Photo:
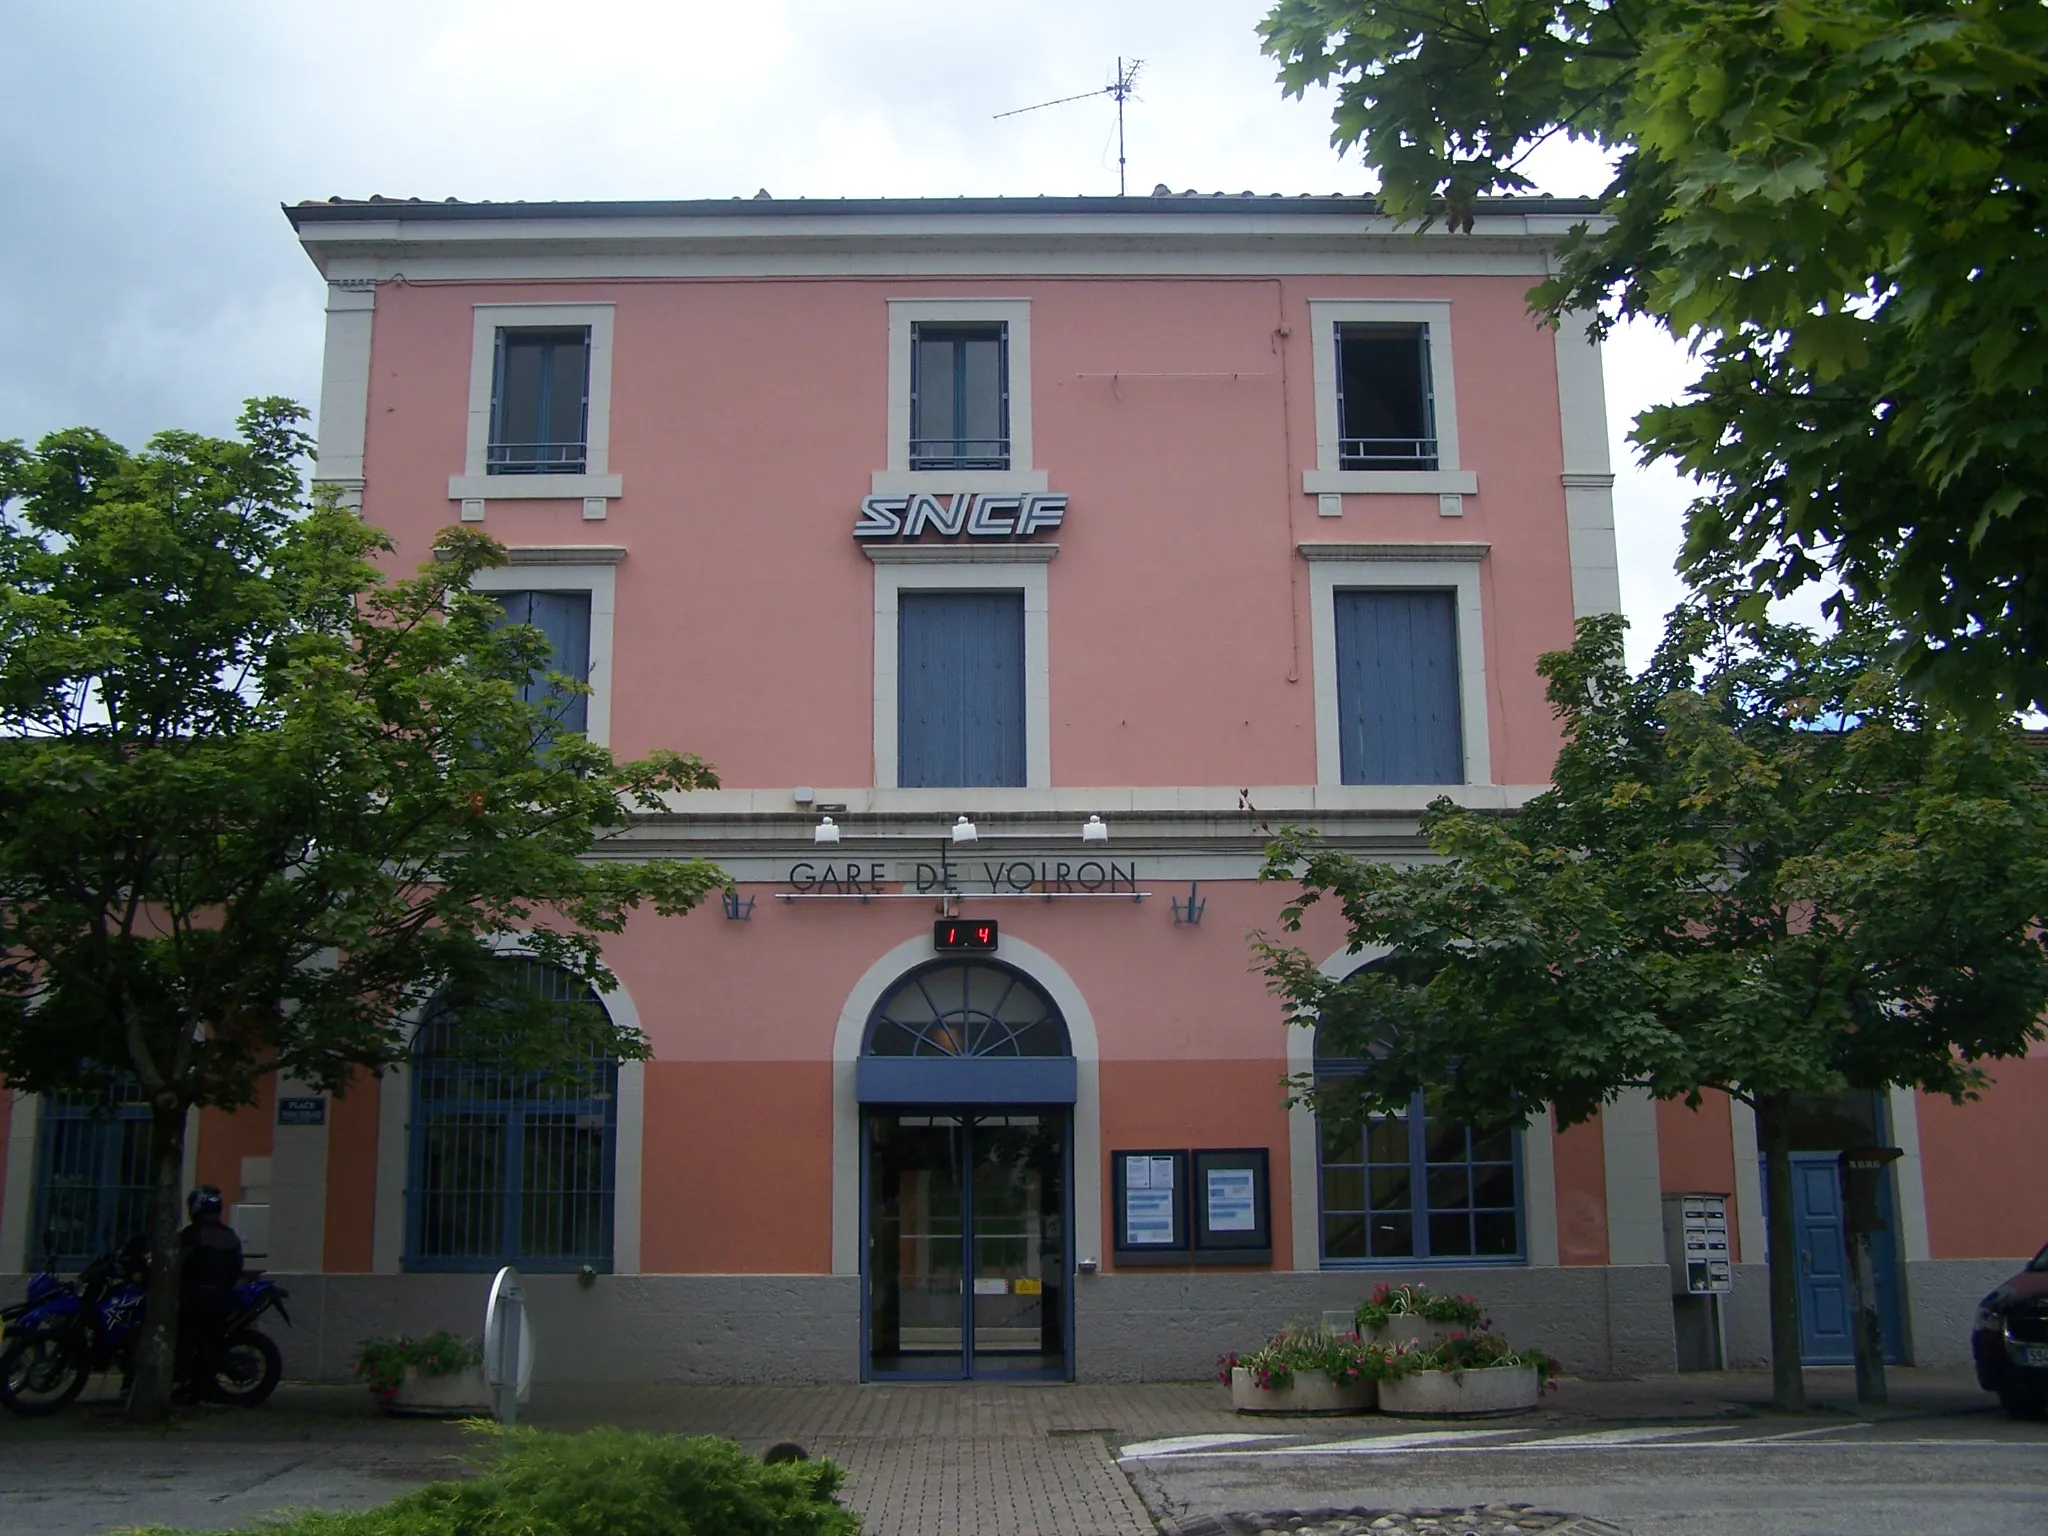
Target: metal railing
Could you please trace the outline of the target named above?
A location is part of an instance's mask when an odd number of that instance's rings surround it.
[[[1435,437],[1412,438],[1347,438],[1339,440],[1340,468],[1344,470],[1385,470],[1432,471],[1438,468],[1438,441]]]
[[[53,1095],[44,1104],[36,1178],[35,1213],[28,1260],[39,1265],[52,1244],[59,1268],[74,1270],[145,1229],[149,1217],[151,1117],[138,1088],[104,1095]]]
[[[1008,470],[1010,463],[1010,441],[1007,437],[991,438],[928,438],[912,438],[910,445],[910,467],[914,470],[950,469],[957,470]]]
[[[487,472],[491,474],[583,474],[587,467],[587,443],[579,440],[574,442],[532,443],[490,443],[487,449]]]

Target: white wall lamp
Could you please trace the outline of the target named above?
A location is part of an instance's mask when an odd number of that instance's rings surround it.
[[[831,816],[826,815],[814,829],[813,839],[815,845],[837,845],[841,839],[841,832]]]
[[[1091,814],[1081,829],[1081,840],[1083,844],[1105,844],[1109,842],[1109,830],[1099,815]]]
[[[964,814],[957,819],[951,830],[951,842],[956,845],[971,844],[978,841],[978,827]]]

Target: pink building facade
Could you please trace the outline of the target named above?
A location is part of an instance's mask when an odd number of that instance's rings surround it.
[[[724,783],[634,827],[632,851],[716,858],[738,893],[682,919],[639,918],[609,952],[621,985],[600,1002],[653,1046],[574,1103],[481,1084],[444,1053],[459,1020],[424,1020],[413,1066],[330,1101],[284,1082],[253,1112],[201,1117],[192,1173],[228,1189],[272,1269],[296,1274],[292,1369],[331,1377],[366,1333],[472,1327],[488,1273],[508,1261],[530,1276],[545,1378],[767,1380],[946,1377],[1189,1378],[1292,1319],[1352,1305],[1383,1277],[1478,1293],[1505,1329],[1594,1372],[1762,1358],[1762,1216],[1751,1123],[1727,1100],[1694,1112],[1629,1096],[1586,1127],[1494,1133],[1411,1115],[1326,1136],[1280,1085],[1318,1062],[1252,971],[1247,934],[1275,928],[1285,892],[1255,882],[1266,827],[1297,821],[1371,857],[1411,858],[1432,797],[1506,810],[1542,788],[1558,742],[1534,663],[1619,600],[1600,353],[1578,328],[1534,324],[1524,297],[1583,204],[1531,199],[1484,206],[1470,235],[1396,233],[1365,200],[1162,196],[1096,200],[562,204],[319,203],[287,210],[330,291],[317,476],[393,535],[408,567],[450,522],[481,527],[513,554],[484,581],[592,687],[569,722],[627,757],[670,746],[710,759]],[[2048,1124],[2048,1064],[2013,1065],[1983,1109],[1892,1099],[1816,1108],[1812,1166],[1871,1135],[1899,1144],[1888,1280],[1902,1357],[1960,1361],[1973,1300],[2048,1234],[2048,1193],[1973,1197],[1974,1127]],[[62,1164],[96,1135],[23,1098],[9,1121],[0,1270],[18,1270]],[[1666,1227],[1686,1193],[1721,1197],[1726,1291],[1675,1298]],[[1364,963],[1320,920],[1303,939],[1334,970]],[[1828,1275],[1815,1273],[1813,1358],[1830,1358]]]

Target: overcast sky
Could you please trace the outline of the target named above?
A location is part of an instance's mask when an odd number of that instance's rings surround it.
[[[1109,194],[1117,190],[1114,106],[1104,97],[996,121],[994,113],[1106,85],[1118,55],[1145,61],[1127,122],[1130,190],[1367,191],[1361,169],[1329,148],[1329,99],[1284,100],[1252,29],[1266,7],[1243,0],[753,0],[746,5],[585,0],[573,6],[513,0],[353,0],[345,7],[238,0],[0,0],[8,99],[0,138],[0,439],[90,423],[131,444],[168,425],[225,433],[242,397],[276,393],[316,402],[323,293],[278,204],[334,194],[513,199],[788,197]],[[1669,472],[1637,469],[1621,439],[1636,410],[1677,393],[1691,372],[1681,351],[1655,334],[1624,334],[1606,349],[1623,592],[1639,657],[1679,588],[1670,570],[1685,490]],[[1543,190],[1568,196],[1597,192],[1605,178],[1595,157],[1570,150],[1542,158]]]

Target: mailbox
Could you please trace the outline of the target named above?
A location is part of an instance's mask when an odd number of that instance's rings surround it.
[[[1681,1296],[1717,1296],[1732,1290],[1732,1269],[1726,1194],[1717,1193],[1687,1193],[1663,1197],[1666,1256],[1671,1271],[1674,1294]]]

